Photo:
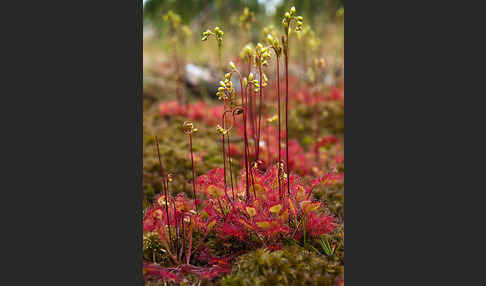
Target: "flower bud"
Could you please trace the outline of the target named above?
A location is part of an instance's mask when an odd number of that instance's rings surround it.
[[[271,43],[274,41],[272,40],[274,40],[272,35],[270,34],[268,34],[267,37],[267,41]]]
[[[232,69],[235,70],[236,68],[235,64],[231,61],[229,64]]]

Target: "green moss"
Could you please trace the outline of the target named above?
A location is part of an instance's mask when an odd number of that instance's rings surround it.
[[[219,281],[219,285],[229,286],[288,285],[334,285],[337,276],[343,273],[343,267],[333,267],[330,262],[323,256],[296,246],[290,246],[278,251],[272,252],[262,249],[257,250],[240,257],[234,265],[231,275],[225,277]]]

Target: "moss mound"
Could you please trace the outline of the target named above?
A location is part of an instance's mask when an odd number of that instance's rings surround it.
[[[231,275],[225,277],[219,281],[219,285],[232,286],[269,285],[334,285],[339,274],[343,273],[343,269],[336,270],[329,267],[330,262],[325,257],[296,246],[290,246],[277,251],[271,252],[264,249],[259,249],[240,257],[234,265]]]

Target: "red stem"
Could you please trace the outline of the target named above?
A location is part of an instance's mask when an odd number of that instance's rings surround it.
[[[277,54],[277,87],[278,107],[278,141],[277,139],[278,145],[278,179],[279,193],[280,199],[282,199],[281,188],[281,158],[281,117],[280,119],[281,114],[281,110],[280,89],[280,74],[279,61],[279,57]]]
[[[197,210],[196,192],[195,177],[195,173],[194,162],[193,153],[192,134],[189,134],[190,142],[191,161],[192,163],[192,176],[193,192],[195,209]]]
[[[226,198],[230,203],[231,201],[227,193],[227,189],[226,170],[226,155],[225,140],[225,136],[223,133],[222,138],[223,155],[224,171],[224,193]],[[224,112],[222,118],[222,126],[223,130],[226,130],[225,121],[226,123],[225,117],[228,111],[228,110]],[[229,154],[229,147],[228,149],[228,156]],[[229,141],[228,139],[228,143],[229,145]]]
[[[192,241],[193,237],[192,232],[193,234],[192,222],[192,218],[190,218],[190,230],[189,237],[188,254],[186,256],[186,264],[189,264],[191,255]]]
[[[286,111],[285,109],[286,117],[286,156],[287,178],[287,186],[288,194],[290,197],[290,172],[289,155],[289,151],[288,138],[289,134],[288,123],[288,115],[289,93],[289,89],[288,72],[289,56],[288,33],[286,38],[285,45],[285,62],[286,84]]]
[[[257,137],[256,146],[257,146],[256,161],[260,160],[259,159],[260,144],[261,132],[261,120],[263,103],[262,101],[263,95],[262,76],[262,66],[260,62],[259,67],[259,85],[260,85],[259,89],[259,93],[260,101],[258,115]]]
[[[164,191],[165,200],[166,206],[166,210],[167,222],[169,233],[169,242],[172,242],[172,238],[170,226],[169,215],[168,206],[169,208],[168,199],[168,182],[164,179],[165,177],[164,171],[160,154],[159,142],[157,136],[155,136],[155,142],[156,142],[158,158],[162,177],[162,183]]]
[[[318,101],[317,94],[314,95],[315,101],[315,108],[314,112],[315,128],[316,128],[315,133],[315,140],[316,144],[315,153],[315,160],[316,166],[319,166],[319,149],[317,146],[319,138],[319,129],[318,110]]]
[[[234,192],[232,168],[231,163],[232,163],[231,158],[230,147],[230,143],[229,138],[230,140],[230,135],[228,131],[227,141],[228,147],[228,159],[230,175],[230,179],[231,187],[233,196],[234,198]],[[232,202],[230,201],[228,195],[227,197],[228,201]]]

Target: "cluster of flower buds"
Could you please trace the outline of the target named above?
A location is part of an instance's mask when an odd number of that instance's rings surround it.
[[[165,22],[169,24],[169,28],[172,35],[173,36],[177,36],[181,38],[182,40],[186,40],[192,33],[189,27],[185,25],[181,25],[181,17],[177,14],[170,10],[168,13],[163,16],[164,23]]]
[[[173,29],[175,29],[180,25],[181,21],[181,17],[177,14],[170,10],[168,13],[163,16],[163,20],[171,25]]]
[[[217,131],[223,135],[226,135],[227,134],[229,130],[225,129],[218,124],[216,128]]]
[[[242,15],[241,15],[239,19],[240,23],[240,27],[241,27],[247,31],[249,31],[252,22],[254,22],[254,13],[250,11],[248,7],[245,7],[245,8]]]
[[[183,123],[183,132],[187,135],[192,134],[198,131],[198,129],[194,128],[194,125],[192,121],[187,121]]]
[[[282,54],[282,49],[278,40],[274,38],[270,32],[267,36],[267,41],[271,46],[274,50],[278,57],[279,56]]]
[[[258,92],[260,87],[258,80],[255,78],[253,73],[250,73],[248,78],[244,78],[243,83],[243,85],[245,88],[250,85],[254,87],[254,92]],[[265,77],[266,79],[266,76]]]
[[[202,33],[202,41],[207,41],[208,39],[211,35],[215,37],[217,41],[220,46],[222,45],[224,33],[219,27],[217,27],[213,30],[215,31],[212,31],[209,29],[206,31]]]
[[[217,95],[219,100],[224,101],[230,99],[231,101],[235,98],[236,94],[231,81],[231,72],[224,75],[224,81],[220,81],[220,88],[219,86],[218,91],[216,94]],[[231,61],[230,65],[234,70],[236,67],[233,68],[234,65]]]
[[[251,62],[252,59],[254,55],[254,49],[252,44],[250,43],[246,45],[245,45],[240,54],[240,57],[241,59],[246,61],[247,62]]]
[[[303,28],[303,17],[301,16],[295,16],[296,12],[296,8],[294,7],[293,7],[289,10],[290,11],[285,13],[284,18],[282,22],[283,27],[287,34],[289,33],[290,29],[290,25],[292,21],[295,21],[297,23],[296,30],[298,32],[302,30]]]
[[[256,48],[255,59],[255,63],[258,67],[261,63],[264,66],[268,66],[268,59],[270,59],[270,52],[268,48],[263,46],[261,43],[258,43]]]

